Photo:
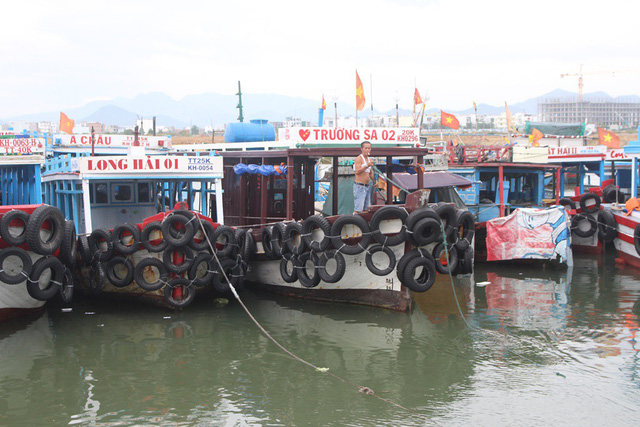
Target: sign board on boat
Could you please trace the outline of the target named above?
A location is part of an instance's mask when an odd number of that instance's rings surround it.
[[[44,153],[45,149],[45,142],[44,138],[0,138],[0,154],[31,154]]]
[[[121,135],[95,134],[95,147],[125,147],[132,146],[135,139],[135,135]],[[54,141],[59,142],[61,146],[78,147],[91,147],[92,144],[91,135],[75,135],[59,134],[54,136]],[[151,148],[170,148],[170,138],[163,136],[144,136],[140,135],[138,139],[140,146]]]
[[[545,164],[549,162],[549,151],[548,147],[536,147],[514,146],[513,149],[513,163],[536,163]]]
[[[624,149],[610,149],[612,150],[607,150],[605,160],[609,161],[630,160],[631,158],[624,153]]]
[[[221,178],[223,174],[223,158],[219,156],[148,156],[140,157],[118,156],[75,157],[74,162],[78,162],[74,166],[82,175],[91,175],[110,176],[114,177],[136,175],[151,177],[171,175],[188,177]]]
[[[606,154],[607,148],[606,146],[574,146],[572,147],[548,147],[549,153],[549,160],[552,161],[573,162],[596,161],[603,160]]]
[[[367,128],[315,127],[292,127],[278,129],[278,137],[279,141],[290,141],[295,143],[308,144],[324,143],[329,144],[359,144],[365,141],[370,141],[374,146],[377,144],[393,144],[410,145],[414,146],[419,143],[419,128]]]

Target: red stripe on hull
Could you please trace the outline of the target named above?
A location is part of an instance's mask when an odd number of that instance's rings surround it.
[[[0,309],[0,322],[10,319],[24,316],[33,315],[44,311],[44,306],[33,308],[8,308]]]
[[[636,268],[640,268],[640,258],[637,257],[623,252],[622,251],[618,251],[618,255],[628,264]]]

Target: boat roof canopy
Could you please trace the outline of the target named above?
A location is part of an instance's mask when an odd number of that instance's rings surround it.
[[[553,136],[563,136],[567,137],[576,136],[582,137],[585,133],[585,123],[560,123],[538,122],[533,122],[527,121],[524,132],[526,134],[531,134],[534,128],[546,135]]]
[[[424,182],[424,188],[460,187],[461,188],[470,187],[473,183],[473,182],[463,177],[447,171],[435,171],[431,172],[424,172],[423,176]],[[394,173],[392,176],[393,181],[400,185],[403,188],[409,190],[414,190],[418,188],[417,181],[417,174],[403,173]]]

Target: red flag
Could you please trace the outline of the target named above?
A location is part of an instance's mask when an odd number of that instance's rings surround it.
[[[365,103],[365,99],[362,81],[361,80],[358,74],[357,69],[356,72],[356,107],[357,111],[361,111],[364,109]]]
[[[449,114],[442,111],[441,112],[441,125],[447,127],[454,129],[459,129],[460,125],[459,121],[458,120],[453,114]]]
[[[421,97],[417,88],[415,88],[414,97],[414,105],[423,104],[422,98]]]
[[[61,112],[60,115],[60,131],[68,134],[72,134],[74,126],[74,120],[69,119],[65,114]]]
[[[608,147],[614,149],[620,148],[620,140],[619,136],[614,133],[598,127],[598,133],[599,143]]]
[[[327,106],[326,108],[326,101],[325,103],[324,94],[322,97],[322,101],[321,108],[324,110],[326,110]]]
[[[544,136],[542,132],[535,128],[533,128],[529,138],[533,146],[539,146],[538,140],[542,138]]]

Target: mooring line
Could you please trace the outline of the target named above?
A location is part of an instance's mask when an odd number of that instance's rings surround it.
[[[296,360],[310,367],[314,368],[315,371],[329,375],[342,382],[357,387],[357,392],[372,396],[391,405],[401,409],[407,412],[430,422],[436,425],[441,425],[436,421],[403,406],[396,402],[378,395],[375,391],[368,387],[360,385],[350,380],[329,372],[329,368],[318,367],[312,363],[307,361],[296,355],[287,349],[271,336],[252,314],[241,299],[225,272],[210,240],[204,229],[201,218],[198,216],[199,223],[214,257],[218,265],[234,296],[247,314],[257,327],[262,331],[265,336],[275,344],[284,352]]]

